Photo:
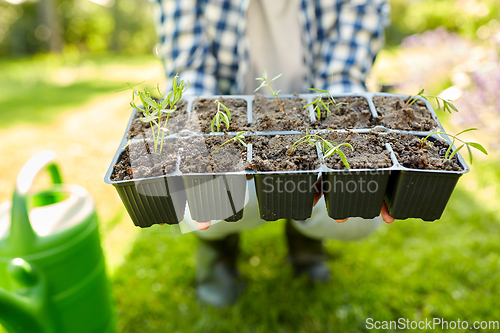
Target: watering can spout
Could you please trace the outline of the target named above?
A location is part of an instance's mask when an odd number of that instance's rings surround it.
[[[43,332],[43,329],[40,324],[36,321],[34,312],[28,305],[23,302],[16,296],[5,290],[0,287],[0,323],[13,332]]]
[[[11,248],[16,248],[19,252],[17,253],[27,253],[26,248],[31,247],[36,240],[37,236],[31,225],[28,213],[24,207],[26,207],[25,197],[20,195],[16,190],[13,195],[12,215],[17,222],[12,224],[10,228],[10,233],[8,239]]]
[[[39,333],[45,333],[54,332],[53,328],[48,321],[48,317],[44,311],[44,306],[47,299],[45,281],[39,274],[32,265],[20,258],[16,258],[9,263],[8,268],[8,274],[17,290],[14,292],[6,290],[0,287],[0,323],[13,332],[22,333],[26,332]]]

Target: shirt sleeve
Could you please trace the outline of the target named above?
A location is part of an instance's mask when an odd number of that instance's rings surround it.
[[[388,24],[389,6],[385,0],[336,0],[334,6],[326,10],[323,16],[322,23],[318,28],[318,36],[324,36],[319,42],[319,58],[314,77],[314,86],[334,92],[355,92],[366,91],[365,81],[373,65],[377,54],[382,48],[384,44],[384,28]],[[322,1],[330,3],[332,1]]]
[[[159,53],[162,58],[167,79],[167,87],[171,87],[173,77],[178,73],[181,80],[189,80],[190,86],[186,94],[193,95],[213,95],[218,94],[217,81],[215,76],[216,66],[216,61],[211,49],[211,42],[207,35],[203,15],[204,3],[200,0],[156,0],[154,4],[155,10],[155,23],[160,44]]]

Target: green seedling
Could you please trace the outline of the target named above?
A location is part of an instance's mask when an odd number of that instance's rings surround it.
[[[300,145],[304,143],[308,143],[315,146],[320,143],[321,150],[323,154],[323,158],[325,159],[336,154],[338,154],[343,163],[348,170],[350,167],[345,155],[340,148],[343,146],[349,147],[354,152],[354,148],[348,143],[342,143],[338,144],[331,140],[327,140],[323,138],[317,134],[308,134],[307,131],[305,136],[296,141],[289,150],[288,155],[290,156],[295,149]]]
[[[226,125],[226,129],[230,130],[229,129],[230,126],[229,123],[231,120],[231,114],[228,108],[218,100],[215,100],[214,104],[217,104],[217,111],[211,123],[211,132],[214,132],[214,124],[216,127],[218,132],[220,131],[220,127],[222,123],[222,122]],[[220,110],[221,106],[225,111],[225,113]]]
[[[130,145],[131,141],[131,139],[128,139],[127,144],[126,142],[125,146],[124,146],[120,149],[124,149]]]
[[[263,77],[261,78],[256,78],[256,80],[261,81],[263,81],[259,87],[255,89],[254,93],[255,92],[266,86],[267,86],[271,93],[277,105],[281,112],[284,112],[284,110],[281,102],[278,96],[280,90],[274,91],[271,86],[271,82],[275,81],[277,79],[283,75],[281,74],[280,74],[275,77],[271,80],[267,80],[267,73],[264,69],[263,72]]]
[[[163,99],[160,103],[152,98],[151,94],[147,88],[142,91],[136,91],[132,86],[128,85],[133,91],[132,100],[130,103],[131,107],[142,113],[144,115],[139,119],[143,122],[149,122],[152,131],[155,150],[157,153],[160,140],[162,141],[159,150],[160,154],[163,148],[164,136],[168,129],[166,128],[170,115],[177,110],[177,104],[181,99],[184,93],[189,88],[189,81],[187,81],[187,85],[185,85],[183,80],[178,81],[178,75],[176,75],[173,80],[172,85],[172,90],[166,97],[162,95],[159,88],[159,83],[156,88],[158,92]],[[137,95],[145,108],[138,107],[134,102]],[[167,115],[164,122],[162,124],[162,117],[165,113]],[[157,130],[155,133],[155,125]]]
[[[440,131],[433,132],[428,135],[420,140],[419,147],[423,149],[424,145],[429,145],[428,139],[431,135],[436,134],[440,136],[440,137],[444,139],[443,135],[448,136],[446,137],[452,138],[452,144],[448,148],[445,155],[445,160],[451,161],[458,151],[462,149],[464,146],[467,148],[469,155],[470,163],[472,166],[473,158],[471,147],[476,149],[480,151],[486,155],[488,155],[487,151],[481,144],[473,142],[467,142],[457,137],[466,132],[477,130],[477,128],[470,128],[462,131],[454,135],[453,135]],[[463,143],[459,147],[452,152],[451,150],[456,141]]]
[[[132,101],[130,102],[130,106],[136,110],[142,113],[144,115],[139,119],[143,122],[148,122],[150,123],[153,134],[154,143],[155,147],[155,152],[157,148],[155,129],[154,125],[156,125],[159,129],[159,125],[157,121],[158,117],[159,110],[159,105],[156,101],[152,99],[150,94],[149,89],[146,88],[142,91],[136,91],[133,87],[129,85],[131,89],[133,89]],[[142,102],[144,107],[145,108],[139,108],[135,103],[135,99],[137,95]]]
[[[451,101],[444,99],[438,96],[424,95],[424,90],[422,87],[419,92],[415,95],[410,97],[407,101],[404,106],[405,108],[415,103],[419,98],[420,97],[426,100],[430,98],[434,98],[438,106],[438,109],[441,109],[450,113],[451,113],[453,109],[454,111],[458,112],[458,109],[451,102]],[[442,102],[442,106],[441,108],[441,104]]]
[[[329,91],[320,89],[310,88],[311,92],[312,91],[320,92],[321,94],[317,96],[316,100],[315,100],[308,104],[304,106],[304,108],[316,104],[315,108],[313,109],[312,113],[313,113],[315,109],[317,113],[317,119],[321,119],[321,113],[320,106],[323,106],[327,113],[327,118],[331,112],[329,108],[329,105],[333,105],[338,112],[340,109],[340,105],[345,105],[349,104],[344,102],[336,103],[335,100]],[[323,100],[326,99],[326,102]]]
[[[239,142],[245,147],[247,147],[247,144],[242,140],[245,138],[243,134],[244,132],[245,131],[241,131],[235,136],[234,137],[229,139],[223,143],[217,148],[213,151],[213,153],[217,152],[219,149],[228,143],[232,141]]]

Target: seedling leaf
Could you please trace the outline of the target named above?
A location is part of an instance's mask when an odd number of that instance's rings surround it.
[[[217,104],[217,110],[215,115],[211,123],[211,132],[214,132],[213,128],[214,124],[216,125],[217,129],[217,131],[220,131],[221,121],[225,124],[228,130],[230,126],[231,114],[228,108],[218,100],[215,100],[214,103]],[[221,105],[225,111],[226,113],[222,112],[220,109]]]
[[[159,94],[163,99],[164,97],[161,92],[160,90],[159,83],[157,85],[157,90]]]
[[[256,80],[263,81],[259,87],[254,90],[254,92],[256,92],[262,88],[262,87],[267,86],[271,93],[273,97],[281,112],[284,112],[284,110],[280,100],[278,96],[280,90],[276,91],[273,90],[271,86],[271,82],[279,78],[282,74],[277,75],[276,77],[269,81],[267,78],[267,73],[264,69],[263,72],[263,77],[261,78],[256,78]]]
[[[271,80],[269,81],[272,82],[277,79],[281,77],[282,75],[282,73],[280,73],[280,74],[276,76]]]
[[[309,90],[314,91],[315,91],[327,94],[329,93],[329,91],[315,88],[309,88]]]
[[[216,114],[216,115],[211,122],[210,129],[211,127],[211,132],[214,132],[214,125],[217,120],[218,116],[218,114]]]
[[[144,117],[142,117],[139,119],[143,122],[150,122],[154,121],[159,118],[158,117],[157,115],[148,115]]]
[[[244,147],[247,147],[247,144],[242,140],[244,137],[243,133],[245,132],[243,131],[241,131],[235,136],[234,137],[227,140],[214,150],[213,153],[217,152],[219,149],[228,143],[232,141],[237,141],[241,143]]]
[[[487,151],[486,150],[481,144],[473,142],[470,142],[469,145],[474,148],[482,152],[483,154],[488,155]]]
[[[467,149],[469,154],[470,163],[472,166],[473,158],[473,157],[471,149],[469,145],[467,145]]]
[[[172,113],[176,111],[172,109],[161,109],[160,111],[163,113],[171,114]]]
[[[223,113],[220,113],[220,114],[222,117],[222,119],[225,124],[227,129],[229,129],[229,120],[227,115]]]
[[[310,90],[315,91],[321,92],[322,93],[318,95],[316,99],[304,107],[314,104],[316,104],[316,106],[314,110],[313,108],[313,113],[315,109],[317,112],[318,120],[321,116],[321,111],[320,106],[324,107],[326,113],[326,117],[331,114],[331,112],[329,108],[329,105],[333,105],[336,110],[339,110],[339,106],[344,104],[348,105],[345,102],[337,103],[329,91],[314,88],[310,88]],[[325,99],[327,100],[326,104],[324,100]]]
[[[158,150],[158,145],[161,139],[160,153],[162,152],[164,135],[168,131],[167,127],[167,123],[171,114],[177,110],[176,103],[181,100],[183,94],[189,86],[189,81],[187,81],[187,85],[185,88],[183,80],[178,81],[178,74],[173,78],[172,91],[165,97],[161,92],[159,84],[156,85],[156,89],[163,99],[163,101],[159,103],[152,98],[149,89],[145,88],[143,91],[139,91],[134,90],[132,85],[128,84],[131,89],[133,89],[132,101],[130,102],[130,106],[136,110],[140,111],[145,116],[140,118],[141,121],[151,123],[151,129],[153,137],[155,152]],[[138,96],[144,106],[144,109],[138,107],[135,103],[135,97]],[[167,114],[166,119],[162,125],[162,118],[163,112]],[[155,132],[155,126],[158,128],[157,132]],[[169,108],[167,110],[167,104]]]
[[[341,151],[340,146],[346,146],[354,150],[354,148],[348,143],[344,143],[338,144],[330,140],[327,140],[317,134],[308,134],[306,131],[306,135],[295,142],[289,150],[287,155],[291,155],[295,148],[305,142],[314,145],[316,145],[321,139],[322,145],[323,158],[325,159],[337,153],[348,170],[350,166],[346,159],[345,154]]]
[[[125,146],[124,146],[120,149],[125,149],[126,147],[130,145],[131,139],[128,139],[128,140]]]
[[[465,144],[462,144],[461,146],[454,150],[452,154],[449,157],[445,158],[451,161],[457,152],[463,148]],[[470,149],[468,145],[467,144],[468,149]],[[472,157],[471,158],[471,164],[472,162]],[[469,154],[469,156],[473,156],[470,154]]]
[[[226,112],[229,122],[231,119],[231,114],[229,110],[224,104],[220,103],[220,104]]]
[[[463,133],[475,130],[477,130],[477,128],[468,128],[470,129],[466,129],[456,134],[456,136],[457,136]]]
[[[338,153],[343,163],[346,167],[348,169],[350,169],[350,166],[343,152],[342,152],[339,148]]]
[[[439,131],[433,132],[429,134],[425,137],[420,140],[420,148],[422,148],[424,143],[426,143],[428,138],[433,134],[437,134],[442,137],[445,135],[453,139],[452,146],[457,139],[459,141],[464,144],[457,149],[456,149],[453,154],[449,154],[451,147],[451,145],[448,149],[445,155],[445,160],[451,160],[456,153],[465,145],[469,153],[471,165],[473,160],[472,152],[470,146],[478,150],[487,155],[487,151],[481,144],[473,142],[468,142],[464,141],[457,136],[461,134],[469,131],[476,130],[476,128],[470,128],[465,130],[464,130],[455,135],[453,135],[443,132]]]

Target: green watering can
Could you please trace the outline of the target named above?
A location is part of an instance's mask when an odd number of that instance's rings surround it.
[[[63,184],[58,166],[54,162],[55,154],[46,150],[32,158],[23,168],[19,174],[11,203],[0,204],[0,324],[10,332],[19,333],[25,332],[34,333],[91,333],[115,332],[115,326],[111,295],[100,240],[94,202],[85,189],[72,185]],[[34,193],[30,191],[35,178],[43,170],[49,171],[53,184],[50,189]]]

